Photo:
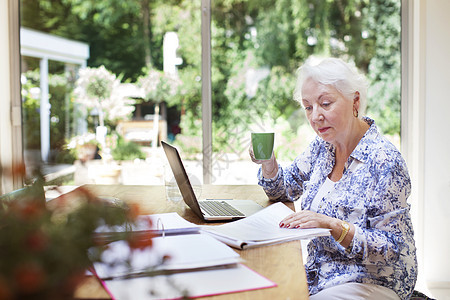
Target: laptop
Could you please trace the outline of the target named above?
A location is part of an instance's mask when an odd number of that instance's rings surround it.
[[[206,199],[198,200],[194,192],[191,184],[186,172],[177,148],[161,140],[161,143],[169,163],[184,201],[198,217],[207,222],[212,221],[230,221],[244,218],[262,209],[262,206],[251,200],[212,199]]]

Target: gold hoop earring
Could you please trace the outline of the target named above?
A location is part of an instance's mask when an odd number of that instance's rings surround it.
[[[354,109],[353,111],[353,115],[356,119],[357,117],[358,119],[359,113],[357,109]],[[356,115],[355,113],[356,110]]]

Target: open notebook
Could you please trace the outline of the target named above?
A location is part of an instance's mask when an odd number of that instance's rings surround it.
[[[254,213],[262,209],[262,206],[251,200],[212,199],[208,199],[198,200],[194,192],[178,151],[176,148],[163,141],[161,141],[162,145],[182,196],[185,203],[192,209],[195,214],[205,221],[225,221],[241,219]]]

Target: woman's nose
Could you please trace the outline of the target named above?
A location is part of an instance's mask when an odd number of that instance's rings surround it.
[[[321,111],[318,109],[313,109],[311,118],[312,120],[312,121],[316,122],[321,121],[323,120],[323,116]]]

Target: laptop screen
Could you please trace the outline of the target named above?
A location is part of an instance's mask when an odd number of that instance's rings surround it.
[[[163,141],[160,141],[162,145],[178,186],[179,189],[185,202],[200,218],[204,219],[203,214],[202,214],[194,192],[191,184],[184,167],[181,158],[177,149]]]

